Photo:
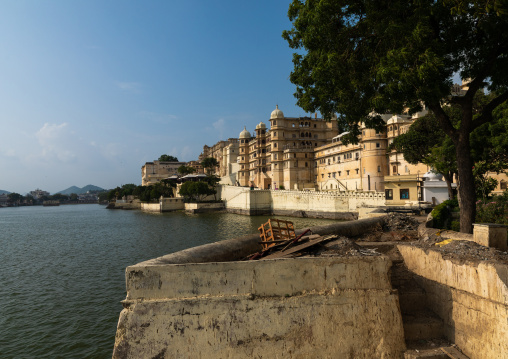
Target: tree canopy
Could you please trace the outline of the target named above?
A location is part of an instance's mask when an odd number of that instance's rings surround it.
[[[309,112],[320,111],[327,120],[336,115],[342,127],[350,131],[349,140],[356,141],[360,133],[359,124],[363,121],[367,127],[381,129],[385,123],[378,114],[391,113],[416,113],[424,105],[434,113],[442,130],[449,136],[455,146],[459,181],[459,195],[461,215],[461,232],[471,232],[475,214],[475,192],[469,136],[474,129],[491,121],[493,111],[508,99],[508,4],[506,0],[463,2],[451,0],[409,2],[405,0],[386,1],[374,0],[294,0],[289,7],[288,15],[293,27],[282,34],[292,48],[298,51],[293,56],[294,69],[289,78],[296,86],[295,96],[300,107]],[[457,73],[469,82],[465,94],[460,96],[452,92],[453,77]],[[482,88],[497,95],[478,108],[473,108],[473,97]],[[443,108],[452,103],[460,108],[460,121],[455,125]]]
[[[206,172],[211,173],[219,164],[217,160],[215,158],[211,157],[207,157],[206,159],[205,157],[201,163],[201,165],[208,171]]]
[[[200,202],[206,197],[213,194],[214,195],[216,194],[216,190],[209,186],[208,182],[197,181],[199,182],[187,182],[183,183],[180,189],[179,193],[188,201],[193,201]]]
[[[184,176],[185,175],[190,174],[195,172],[195,169],[192,167],[184,165],[183,165],[179,167],[178,167],[177,171],[180,175]]]
[[[164,154],[159,157],[158,161],[165,162],[178,162],[178,158],[170,155]]]

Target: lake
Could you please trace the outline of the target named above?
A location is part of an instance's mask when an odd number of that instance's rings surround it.
[[[121,300],[125,299],[125,267],[149,259],[199,245],[258,232],[257,228],[271,217],[265,216],[252,217],[225,213],[189,214],[178,212],[156,214],[137,211],[107,210],[101,205],[68,205],[56,207],[32,207],[0,208],[0,295],[3,300],[0,306],[0,358],[111,358],[119,313],[122,309]],[[302,218],[276,217],[294,221],[296,230],[336,222],[332,220]]]

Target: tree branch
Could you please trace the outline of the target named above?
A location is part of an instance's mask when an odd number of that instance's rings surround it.
[[[442,127],[445,133],[453,139],[456,135],[456,130],[452,124],[449,117],[445,112],[439,103],[432,102],[432,103],[428,102],[430,103],[426,103],[426,104],[429,108],[435,115]]]
[[[503,93],[495,98],[486,105],[482,111],[482,114],[473,121],[471,131],[479,127],[488,122],[492,121],[492,111],[508,99],[508,90]]]

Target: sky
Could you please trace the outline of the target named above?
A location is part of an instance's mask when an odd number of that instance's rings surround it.
[[[304,111],[296,106],[295,87],[289,80],[293,51],[281,37],[282,31],[291,27],[287,14],[290,0],[229,1],[193,0],[99,0],[18,0],[0,2],[0,183],[0,189],[23,194],[38,188],[54,193],[75,185],[79,187],[91,184],[107,189],[129,183],[141,184],[141,166],[163,154],[176,156],[180,161],[196,160],[204,145],[214,145],[217,141],[238,136],[245,126],[252,132],[260,120],[268,124],[270,114],[276,105],[289,117],[305,115]]]

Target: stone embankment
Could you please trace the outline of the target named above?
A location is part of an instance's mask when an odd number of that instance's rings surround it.
[[[278,358],[428,358],[508,358],[508,253],[477,244],[479,236],[444,233],[419,226],[414,217],[388,216],[312,228],[316,234],[338,234],[340,238],[295,258],[240,261],[247,255],[259,250],[259,236],[253,235],[194,248],[157,258],[128,267],[126,271],[127,295],[119,321],[113,358]],[[498,231],[492,244],[506,245],[506,231],[500,236]],[[446,238],[456,238],[451,243],[439,246],[434,245]]]
[[[405,347],[397,294],[391,288],[389,273],[391,262],[386,256],[347,257],[343,256],[311,257],[257,261],[237,261],[243,257],[259,249],[259,237],[255,235],[202,246],[130,266],[126,271],[127,295],[119,321],[113,358],[275,358],[279,357],[298,358],[401,358]],[[350,236],[357,236],[382,223],[382,218],[312,228],[313,232],[322,234],[333,233]]]

